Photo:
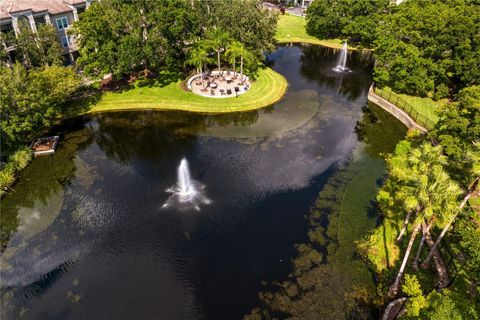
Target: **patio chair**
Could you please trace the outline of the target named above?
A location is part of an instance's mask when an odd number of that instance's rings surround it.
[[[215,95],[215,90],[213,89],[211,89],[211,92],[210,92],[212,96]]]
[[[232,90],[231,89],[227,89],[227,94],[230,95],[232,94]]]

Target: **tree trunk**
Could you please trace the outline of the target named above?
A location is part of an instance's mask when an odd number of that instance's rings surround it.
[[[220,47],[217,51],[217,55],[218,69],[219,74],[221,74],[221,68],[220,53]]]
[[[415,259],[412,265],[415,270],[418,270],[418,265],[421,253],[422,252],[427,233],[429,233],[429,231],[432,225],[433,225],[434,219],[432,219],[428,224],[428,225],[423,222],[422,223],[422,236],[417,252]]]
[[[234,68],[234,76],[235,78],[237,74],[236,73],[236,58],[234,58],[233,68],[234,66],[233,70]]]
[[[243,76],[243,56],[241,56],[241,64],[240,68],[241,69],[240,71],[241,75],[241,79],[242,85],[244,81]]]
[[[200,68],[201,79],[202,85],[204,90],[205,88],[203,73],[203,69],[201,65]]]
[[[141,19],[142,17],[141,24],[142,32],[143,44],[145,44],[148,38],[147,24],[146,21],[147,20],[145,14],[143,7],[141,10],[140,8]]]
[[[444,288],[449,285],[449,280],[448,271],[439,251],[435,249],[435,253],[433,256],[433,260],[435,264],[435,268],[437,272],[439,279],[439,289]],[[429,247],[432,248],[434,244],[434,242],[431,236],[430,232],[426,232],[425,239]]]
[[[397,242],[401,242],[401,241],[406,230],[408,225],[409,220],[411,215],[411,211],[409,211],[405,219],[400,233],[396,240]]]
[[[433,256],[434,252],[437,248],[439,244],[450,227],[451,225],[455,220],[458,214],[463,208],[471,196],[475,191],[477,187],[480,177],[476,177],[476,178],[473,183],[471,188],[468,190],[467,194],[464,198],[459,207],[459,210],[453,217],[450,221],[444,228],[437,239],[428,256],[425,260],[421,265],[422,269],[427,269]]]
[[[412,248],[414,241],[419,230],[421,225],[420,223],[417,223],[414,227],[405,253],[404,258],[401,265],[395,280],[393,284],[390,287],[388,291],[388,297],[393,298],[397,295],[401,279],[402,279],[405,268]]]

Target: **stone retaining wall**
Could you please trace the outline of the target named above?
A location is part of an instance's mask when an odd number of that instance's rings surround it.
[[[371,86],[368,93],[368,100],[375,104],[379,106],[394,116],[400,121],[409,129],[414,129],[418,130],[423,133],[427,133],[427,129],[417,123],[404,111],[385,99],[377,95],[374,91],[372,86]]]

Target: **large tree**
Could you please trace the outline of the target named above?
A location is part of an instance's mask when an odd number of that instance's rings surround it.
[[[402,262],[394,282],[389,289],[388,295],[392,298],[396,295],[412,249],[417,235],[423,225],[427,232],[435,224],[442,226],[456,213],[457,205],[456,201],[460,192],[458,187],[450,178],[443,168],[447,159],[442,154],[442,147],[433,147],[427,142],[416,148],[410,148],[409,144],[405,142],[396,150],[396,154],[387,160],[389,176],[377,198],[384,212],[392,217],[399,216],[411,216],[411,233]]]
[[[64,61],[63,55],[65,53],[58,39],[57,33],[53,26],[46,24],[38,25],[36,33],[28,27],[23,27],[17,37],[12,37],[12,35],[6,35],[4,40],[11,46],[15,46],[16,48],[17,59],[25,65],[30,68],[57,65],[62,65]],[[8,62],[8,54],[4,48],[2,47],[3,54],[0,56],[3,61]]]
[[[275,42],[274,38],[276,29],[277,20],[277,16],[274,11],[270,11],[262,6],[262,1],[258,0],[203,0],[194,3],[193,11],[202,30],[208,32],[213,29],[219,29],[224,32],[228,32],[233,39],[243,44],[245,48],[259,58],[262,57],[263,53],[275,49]]]
[[[137,1],[115,0],[105,0],[100,2],[95,2],[82,15],[82,19],[74,23],[74,33],[78,36],[81,55],[77,62],[84,69],[87,74],[96,75],[102,75],[106,73],[113,73],[116,77],[146,68],[153,70],[157,70],[162,67],[182,66],[185,55],[184,44],[190,42],[192,34],[193,23],[189,17],[189,4],[180,0],[163,1],[147,0]]]
[[[208,64],[211,60],[208,56],[208,52],[205,47],[201,45],[198,45],[192,49],[188,54],[188,58],[185,62],[186,65],[190,65],[194,66],[197,70],[198,73],[200,73],[201,77],[202,84],[205,90],[204,75],[204,66]]]
[[[447,167],[453,177],[463,185],[465,189],[473,182],[474,178],[471,173],[474,163],[473,159],[468,154],[473,150],[475,142],[480,140],[480,86],[472,86],[464,89],[457,95],[457,102],[444,106],[439,114],[440,118],[434,129],[430,134],[432,138],[439,142],[443,147],[449,161]]]
[[[217,56],[217,62],[218,72],[221,73],[221,53],[226,51],[226,48],[232,40],[230,36],[227,32],[222,31],[221,29],[215,28],[215,29],[208,31],[206,35],[207,37],[206,42],[207,46],[216,52]]]
[[[53,66],[43,69],[35,69],[28,71],[21,63],[16,63],[12,68],[0,67],[0,97],[1,129],[2,152],[14,149],[20,143],[35,136],[39,131],[44,130],[57,120],[62,111],[62,105],[77,89],[80,83],[80,79],[72,68],[67,67]]]
[[[387,85],[399,92],[424,96],[432,94],[434,98],[442,98],[467,86],[477,84],[480,78],[480,39],[478,35],[480,31],[480,3],[476,1],[452,1],[408,0],[394,8],[391,13],[384,15],[378,29],[378,36],[376,52],[375,80],[379,86]]]
[[[146,0],[133,1],[123,0],[103,0],[92,4],[89,9],[82,14],[82,19],[74,24],[74,32],[78,37],[81,55],[77,62],[87,74],[98,76],[111,72],[116,78],[145,68],[156,71],[166,67],[181,67],[184,63],[189,47],[217,32],[230,34],[233,39],[240,42],[260,60],[264,51],[274,49],[274,38],[276,22],[276,15],[261,6],[261,2],[256,0],[214,0],[196,1],[170,0],[166,1]],[[224,49],[225,45],[222,41],[221,45],[216,45],[214,50]]]
[[[387,0],[359,0],[355,1],[347,0],[320,0],[312,2],[307,11],[307,23],[306,27],[309,34],[322,38],[347,38],[349,41],[366,46],[372,47],[377,37],[377,27],[384,15],[391,5],[391,1]]]

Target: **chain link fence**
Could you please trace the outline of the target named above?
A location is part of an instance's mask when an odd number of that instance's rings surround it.
[[[422,126],[428,130],[433,129],[435,123],[423,115],[418,113],[413,106],[412,106],[407,102],[399,96],[391,91],[374,87],[374,93],[383,98],[393,104],[397,107],[406,112],[414,121]]]

